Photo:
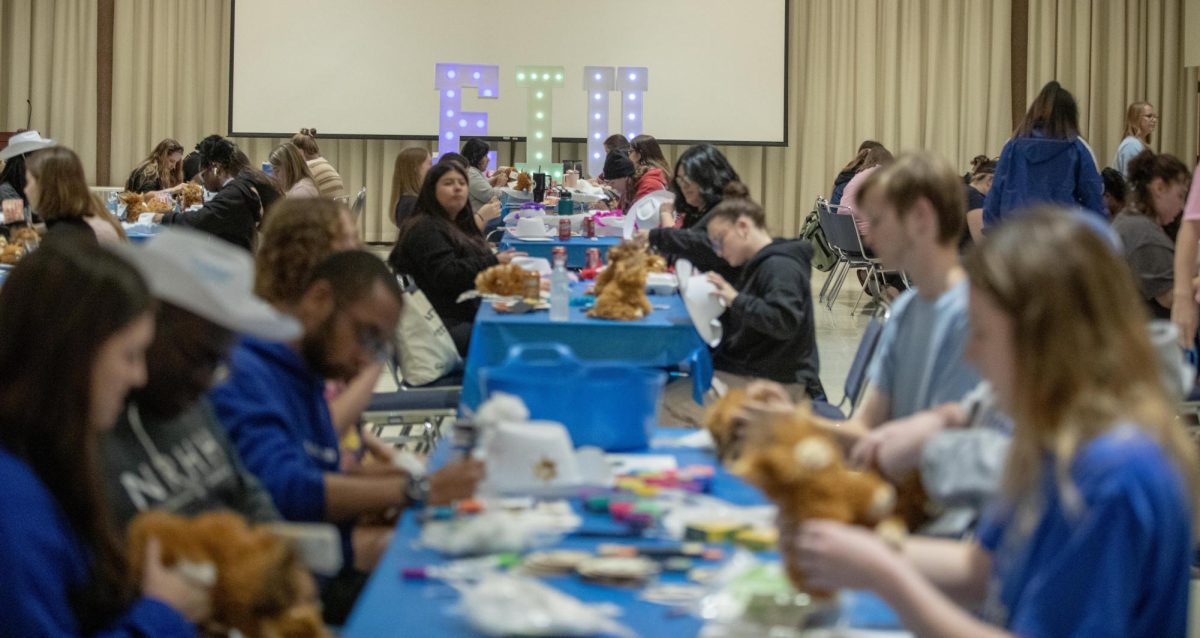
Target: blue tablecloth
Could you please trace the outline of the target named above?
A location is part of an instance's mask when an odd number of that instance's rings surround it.
[[[567,268],[580,269],[586,267],[586,253],[588,248],[599,248],[601,260],[605,259],[609,250],[620,243],[621,237],[604,237],[590,238],[573,236],[566,243],[555,238],[550,241],[531,241],[519,239],[507,231],[499,244],[500,251],[511,249],[524,252],[531,256],[551,259],[553,248],[557,246],[565,246],[567,251]]]
[[[712,362],[708,349],[695,329],[681,297],[677,295],[649,296],[650,302],[655,307],[649,316],[640,320],[624,322],[589,318],[581,307],[572,307],[568,321],[552,323],[546,310],[516,315],[498,313],[487,304],[482,305],[477,315],[465,367],[461,405],[472,410],[481,402],[482,392],[479,373],[481,368],[505,362],[512,345],[533,343],[560,343],[569,347],[581,361],[620,361],[647,367],[663,368],[687,363],[700,391],[706,390],[711,382]],[[572,286],[572,296],[582,295],[584,284]]]
[[[402,635],[473,637],[481,635],[471,630],[464,619],[451,610],[459,596],[450,586],[438,581],[405,580],[401,576],[402,569],[439,564],[445,561],[435,552],[414,547],[414,540],[419,537],[420,529],[415,517],[406,512],[389,547],[362,594],[341,635],[350,638]],[[670,607],[639,600],[638,590],[590,583],[574,576],[557,576],[542,580],[586,602],[616,604],[624,611],[619,620],[641,636],[668,636],[679,638],[696,636],[704,624],[699,618],[674,612]],[[880,600],[872,595],[857,592],[848,598],[842,617],[853,627],[896,628],[899,622]],[[758,491],[717,467],[711,494],[737,504],[749,505],[764,503]],[[556,547],[593,550],[601,543],[612,542],[653,546],[667,541],[621,539],[569,536]],[[654,449],[651,453],[675,455],[680,466],[715,463],[710,453],[686,449]],[[608,516],[585,512],[575,503],[587,530],[597,530],[612,526]],[[662,583],[684,584],[687,580],[684,574],[665,573],[661,578]],[[776,558],[769,551],[764,558]]]

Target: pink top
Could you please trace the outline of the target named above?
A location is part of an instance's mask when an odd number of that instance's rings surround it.
[[[1194,175],[1191,187],[1185,205],[1183,216],[1184,220],[1200,220],[1200,170],[1197,170]],[[1200,169],[1200,165],[1196,168]]]
[[[853,215],[860,234],[866,244],[870,230],[870,224],[865,215],[858,213],[857,195],[863,184],[870,175],[880,167],[878,165],[863,170],[856,174],[845,187],[840,204],[846,208],[839,209],[839,213],[845,214],[848,212]]]

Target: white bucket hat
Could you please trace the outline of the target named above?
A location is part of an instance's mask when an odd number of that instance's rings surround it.
[[[43,138],[35,129],[13,135],[4,149],[0,151],[0,161],[6,161],[17,156],[59,145],[54,140]]]
[[[229,330],[275,341],[287,341],[300,337],[301,327],[297,321],[279,312],[253,293],[254,266],[249,254],[210,235],[186,229],[168,228],[141,245],[118,245],[113,248],[135,266],[146,280],[153,296],[180,307]]]

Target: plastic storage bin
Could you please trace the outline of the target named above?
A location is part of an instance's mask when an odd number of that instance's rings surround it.
[[[522,344],[512,347],[504,364],[482,369],[480,373],[484,396],[502,392],[520,397],[528,408],[532,419],[557,421],[564,424],[576,446],[595,446],[607,451],[625,451],[647,448],[651,430],[656,426],[658,407],[666,380],[665,372],[617,362],[582,362],[563,344]]]

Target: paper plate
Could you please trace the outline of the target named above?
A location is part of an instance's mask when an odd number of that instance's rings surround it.
[[[689,315],[701,338],[711,347],[716,347],[722,339],[723,331],[719,318],[726,308],[721,300],[711,295],[716,287],[702,274],[691,276],[681,288],[683,298]]]

